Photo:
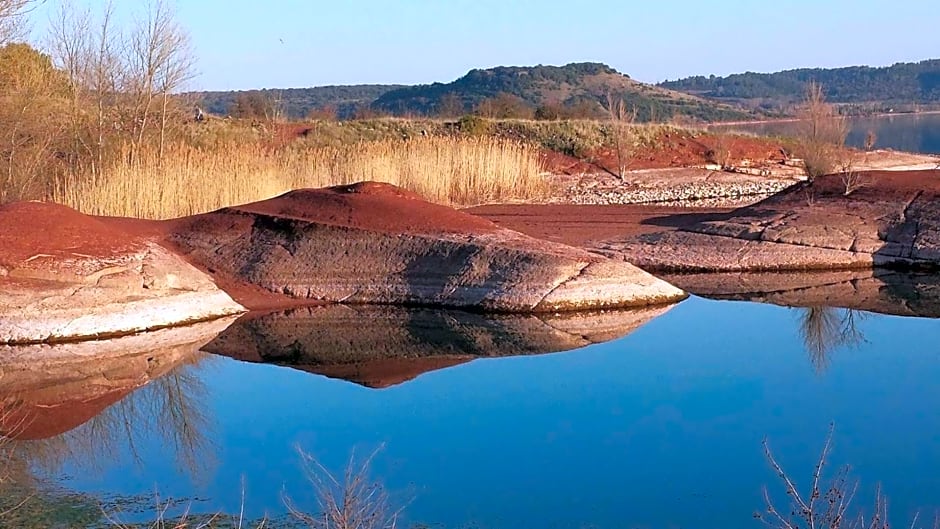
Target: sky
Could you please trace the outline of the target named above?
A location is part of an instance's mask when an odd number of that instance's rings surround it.
[[[774,71],[799,67],[833,67],[863,64],[877,66],[940,57],[940,3],[936,0],[780,0],[582,1],[536,0],[173,0],[179,21],[191,34],[199,72],[190,90],[219,90],[302,87],[342,84],[414,84],[452,81],[471,69],[506,65],[565,64],[571,62],[603,62],[640,81],[656,82],[694,75],[720,75],[748,71]],[[34,38],[40,42],[45,25],[59,0],[48,0],[33,14]],[[129,22],[140,3],[134,0],[114,0],[120,21]],[[98,10],[104,0],[73,0]]]

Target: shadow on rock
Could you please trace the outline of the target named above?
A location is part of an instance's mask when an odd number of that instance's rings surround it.
[[[713,299],[752,301],[794,307],[833,307],[899,316],[940,318],[940,276],[933,274],[922,274],[899,272],[883,269],[874,270],[785,273],[729,273],[673,274],[664,276],[668,281],[694,294]]]
[[[425,372],[455,366],[475,359],[540,354],[571,350],[625,336],[652,319],[668,311],[672,306],[590,313],[571,313],[528,315],[498,315],[429,309],[380,306],[333,305],[299,308],[277,313],[245,315],[205,347],[206,351],[245,361],[282,365],[375,388],[389,387],[412,379]]]

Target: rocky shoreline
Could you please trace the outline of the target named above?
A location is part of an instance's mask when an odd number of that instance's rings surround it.
[[[0,344],[47,343],[113,337],[238,314],[247,310],[327,303],[356,303],[438,307],[502,313],[541,313],[638,307],[672,303],[687,297],[684,291],[648,273],[868,269],[879,267],[940,269],[940,171],[852,171],[850,185],[844,175],[831,175],[808,182],[792,173],[792,165],[782,164],[777,175],[749,165],[730,172],[697,167],[632,171],[625,179],[608,176],[558,176],[556,185],[569,185],[555,204],[515,206],[521,211],[542,210],[541,216],[525,212],[519,225],[504,224],[513,206],[484,207],[461,211],[430,203],[414,194],[387,184],[363,183],[316,190],[297,190],[273,199],[170,221],[89,217],[56,204],[14,203],[0,209]],[[933,164],[933,157],[892,152],[895,162]],[[605,216],[604,236],[590,237],[590,215]],[[865,158],[871,166],[885,166],[885,156]],[[582,235],[568,239],[563,233],[573,227]],[[738,201],[756,203],[730,209]]]
[[[654,232],[602,241],[593,247],[607,256],[619,256],[648,270],[687,272],[725,272],[848,269],[878,267],[940,269],[940,170],[902,172],[880,171],[853,174],[850,184],[844,175],[829,175],[789,189],[756,204],[703,219],[675,230]]]
[[[694,207],[699,206],[706,201],[715,204],[744,203],[777,193],[801,181],[801,176],[780,176],[770,177],[702,168],[669,168],[652,170],[632,171],[622,180],[611,175],[591,175],[577,178],[556,175],[554,185],[559,191],[546,202],[556,204],[601,205],[632,204],[659,204],[680,207],[687,205]]]
[[[242,313],[248,308],[305,303],[366,303],[470,309],[479,311],[531,313],[626,308],[672,303],[687,297],[683,291],[629,264],[581,249],[525,236],[464,212],[431,203],[414,194],[388,184],[364,183],[317,190],[298,190],[273,199],[166,222],[88,217],[58,204],[16,203],[0,207],[0,344],[50,343],[114,337]]]

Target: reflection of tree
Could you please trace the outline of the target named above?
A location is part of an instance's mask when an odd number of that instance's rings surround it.
[[[857,346],[865,340],[863,333],[858,327],[858,322],[867,315],[860,311],[852,309],[842,309],[824,306],[801,308],[800,319],[800,332],[811,362],[818,372],[826,371],[830,363],[832,352],[839,347],[852,347]]]
[[[0,441],[0,455],[13,467],[32,468],[49,473],[57,473],[67,461],[83,470],[99,470],[125,448],[142,465],[137,447],[145,440],[156,438],[165,446],[172,449],[180,470],[189,474],[191,478],[202,478],[211,472],[214,462],[210,438],[211,422],[204,409],[207,390],[198,373],[211,358],[204,354],[192,358],[165,375],[135,390],[125,398],[110,406],[82,425],[68,432],[51,438],[36,440],[12,440]],[[31,478],[19,472],[15,480],[20,483]]]

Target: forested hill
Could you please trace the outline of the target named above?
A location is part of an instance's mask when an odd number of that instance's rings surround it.
[[[502,67],[474,70],[453,82],[404,87],[384,93],[372,105],[373,110],[399,115],[452,115],[470,112],[493,115],[497,117],[518,117],[522,114],[538,112],[567,115],[571,117],[598,117],[603,115],[605,101],[608,93],[625,100],[628,108],[636,108],[638,121],[665,120],[677,116],[685,116],[707,121],[747,118],[746,114],[724,105],[635,81],[604,64],[596,63],[575,63],[562,66]]]
[[[837,103],[940,103],[940,58],[916,63],[900,63],[887,67],[875,67],[859,66],[829,69],[818,68],[789,70],[776,73],[749,73],[736,74],[725,77],[699,76],[661,83],[660,87],[684,92],[721,101],[766,99],[778,102],[791,102],[802,98],[809,83],[815,81],[823,86],[828,99]]]
[[[277,106],[280,112],[291,118],[303,118],[313,113],[325,111],[334,113],[341,118],[353,117],[361,109],[366,108],[384,93],[401,87],[401,85],[338,85],[305,88],[250,90],[252,91],[202,92],[192,94],[207,112],[219,115],[238,114],[240,110],[247,114],[271,111]],[[267,108],[243,108],[260,106]]]

